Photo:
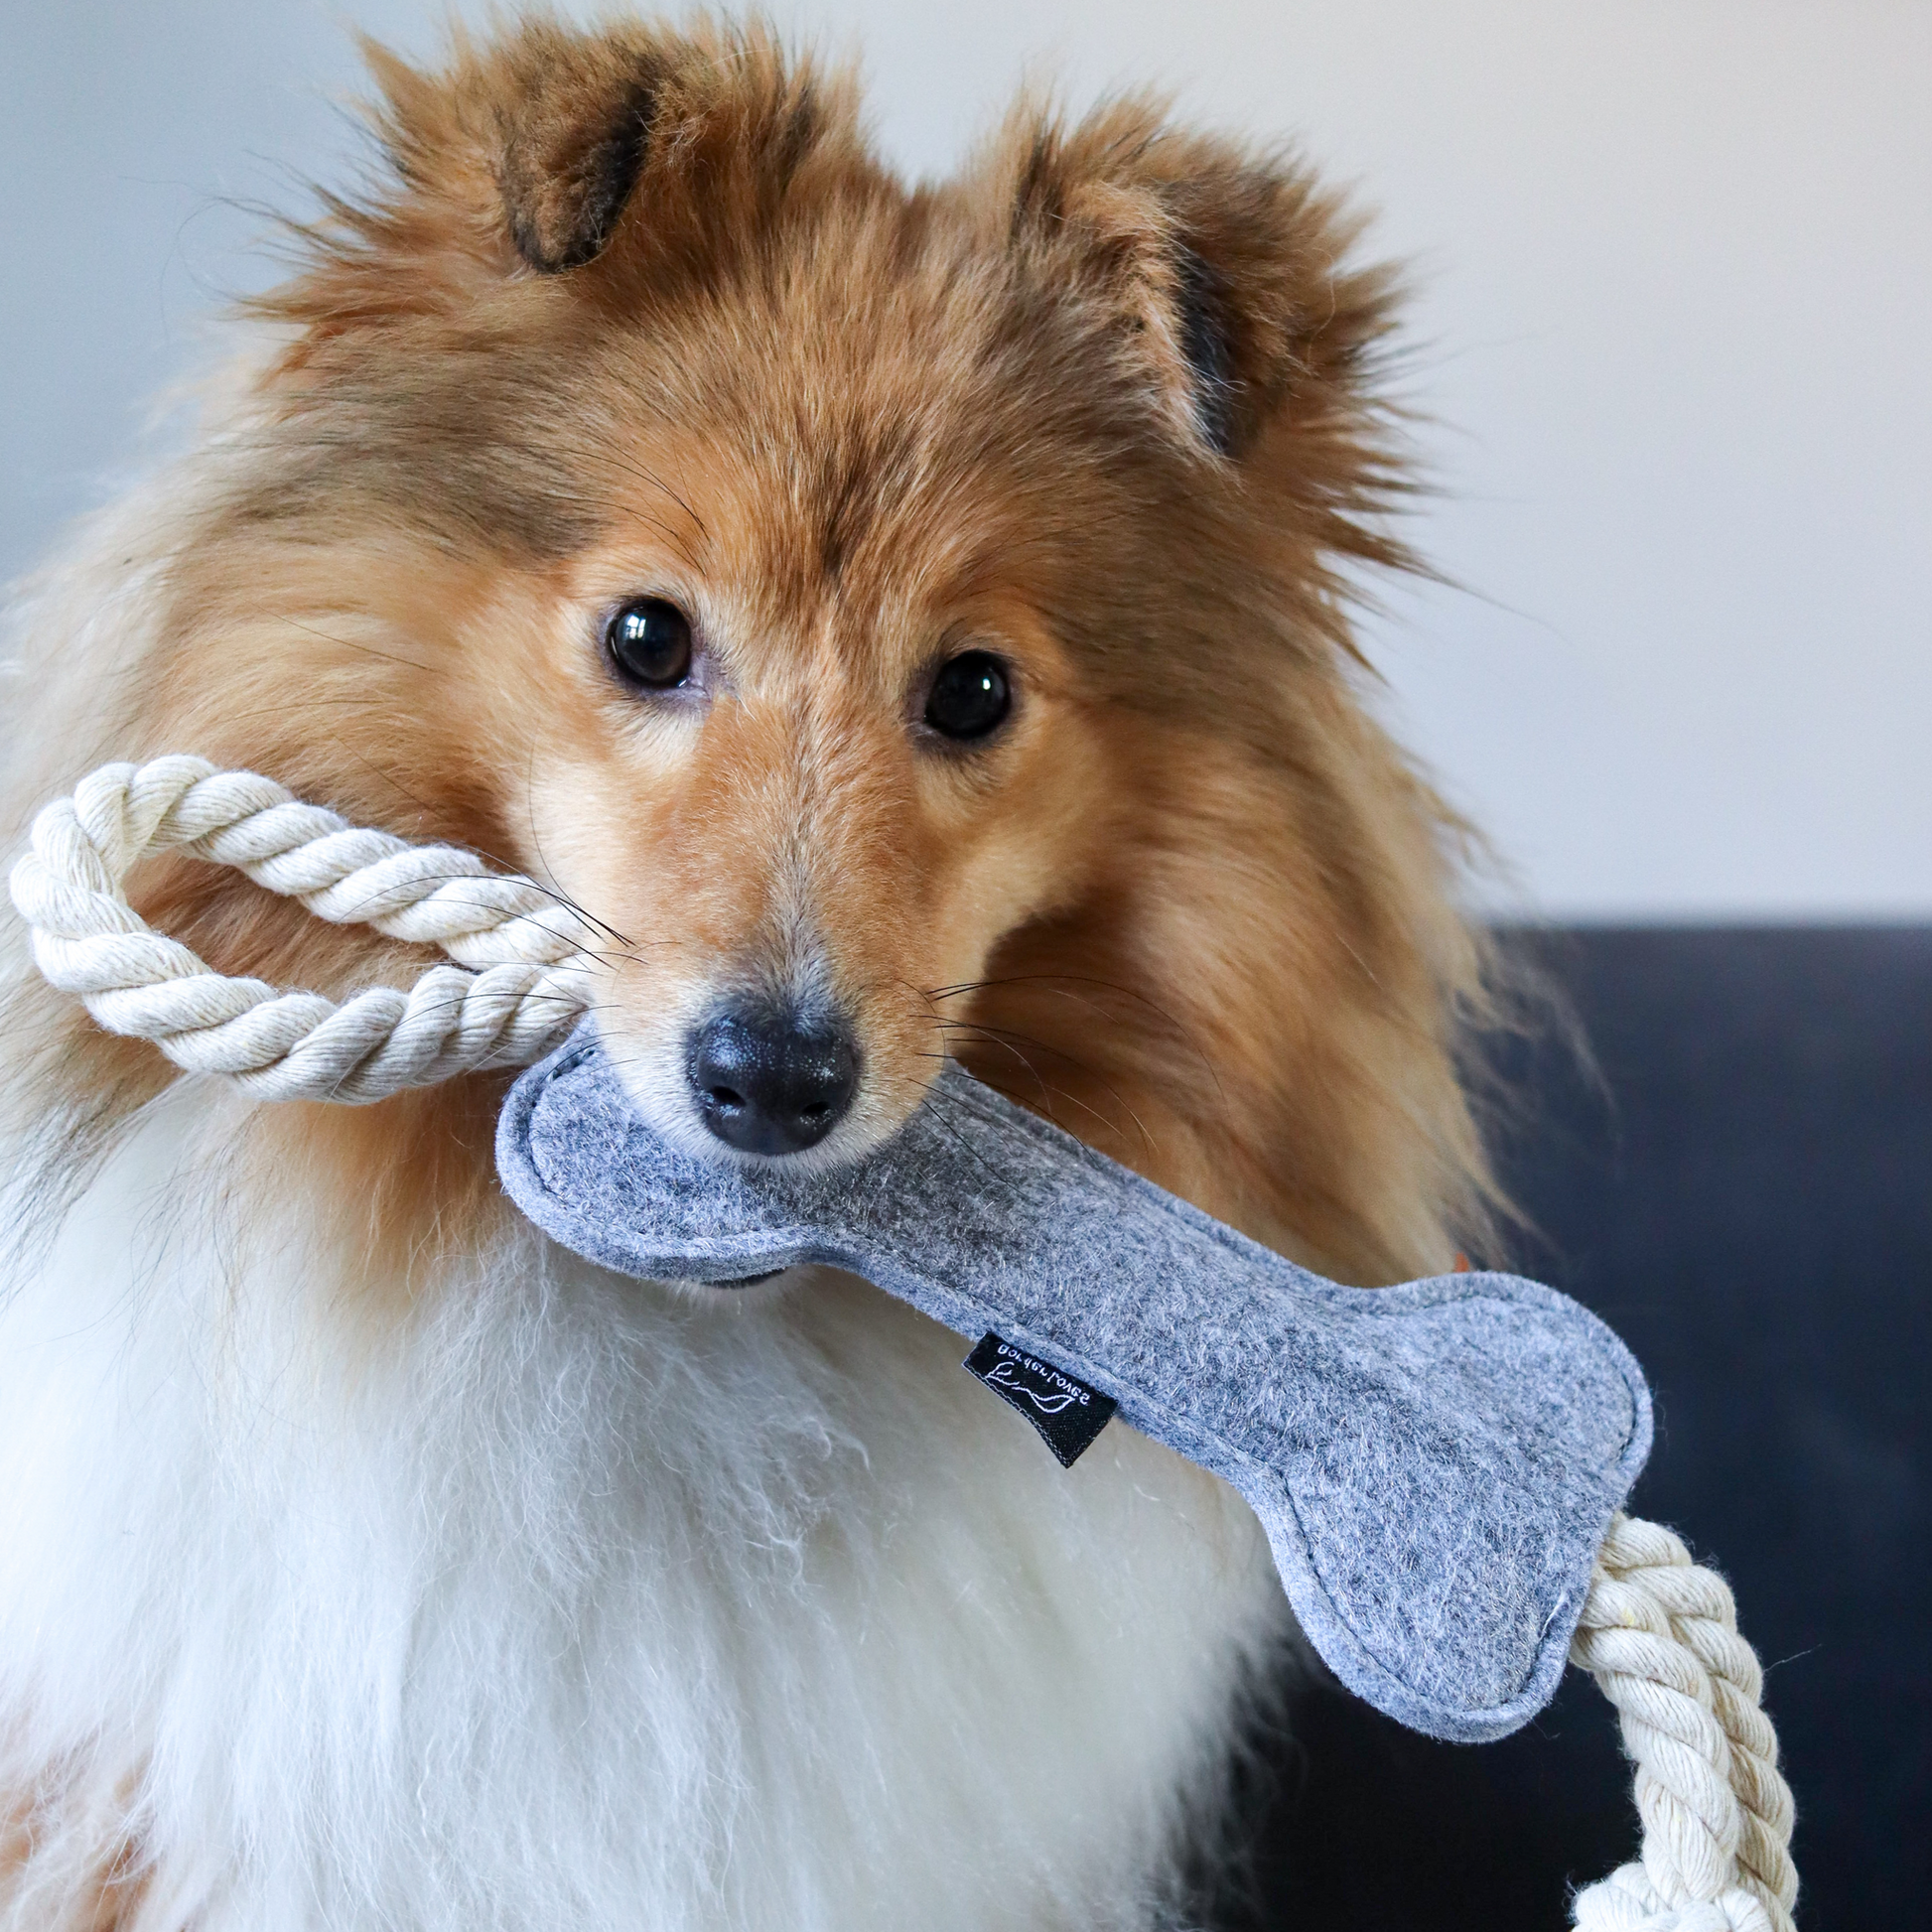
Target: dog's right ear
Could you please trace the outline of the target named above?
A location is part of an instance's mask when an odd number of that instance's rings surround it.
[[[365,199],[324,196],[325,217],[299,231],[307,259],[302,274],[253,306],[260,312],[299,325],[311,342],[383,321],[460,313],[489,288],[532,275],[570,280],[625,248],[639,254],[653,233],[688,248],[711,210],[722,228],[744,230],[829,135],[857,141],[848,88],[788,66],[770,34],[700,26],[686,35],[632,25],[584,34],[538,20],[484,46],[458,31],[448,67],[422,70],[366,40],[363,55],[381,94],[368,113],[386,165]]]
[[[557,273],[585,265],[603,251],[637,180],[666,62],[659,46],[571,39],[553,34],[517,44],[505,65],[503,97],[494,111],[501,156],[497,177],[508,232],[522,260],[539,273]]]

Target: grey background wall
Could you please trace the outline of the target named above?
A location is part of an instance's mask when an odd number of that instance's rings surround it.
[[[1391,719],[1515,869],[1491,895],[1559,917],[1932,917],[1932,3],[1892,0],[982,0],[942,7],[888,0],[794,0],[773,10],[796,33],[866,54],[882,142],[909,172],[942,171],[1029,71],[1056,79],[1074,105],[1123,80],[1173,87],[1187,111],[1271,137],[1289,134],[1382,209],[1375,244],[1417,264],[1407,398],[1435,420],[1417,433],[1446,492],[1416,514],[1414,538],[1461,589],[1397,587],[1370,631]],[[356,74],[349,22],[415,54],[433,51],[444,9],[421,0],[0,0],[0,573],[24,568],[140,454],[148,399],[209,356],[207,319],[223,295],[269,279],[258,204],[301,208],[301,178],[344,179],[358,149],[338,103]]]

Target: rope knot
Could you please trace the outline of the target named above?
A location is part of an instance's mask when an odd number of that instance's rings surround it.
[[[1763,1677],[1755,1656],[1737,1632],[1733,1599],[1722,1577],[1694,1564],[1681,1540],[1660,1526],[1618,1514],[1604,1540],[1571,1652],[1573,1662],[1590,1672],[1619,1714],[1626,1752],[1635,1762],[1635,1798],[1644,1829],[1641,1860],[1577,1895],[1576,1924],[1587,1932],[1790,1932],[1798,1879],[1788,1850],[1794,1815],[1789,1789],[1777,1768],[1776,1734],[1759,1707]]]

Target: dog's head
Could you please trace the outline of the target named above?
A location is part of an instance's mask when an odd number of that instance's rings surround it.
[[[1372,518],[1394,484],[1365,368],[1386,322],[1383,279],[1342,266],[1350,229],[1293,163],[1170,130],[1149,102],[1115,103],[1073,129],[1025,106],[956,183],[907,191],[865,148],[847,83],[790,64],[759,34],[529,29],[426,75],[376,52],[384,180],[308,230],[300,273],[257,307],[282,331],[181,555],[152,737],[243,761],[403,832],[466,839],[545,879],[596,959],[600,1023],[639,1106],[669,1135],[713,1153],[836,1161],[878,1140],[915,1105],[946,1050],[966,1053],[1026,1100],[1073,1099],[1066,1123],[1134,1159],[1150,1102],[1178,1121],[1222,1111],[1257,1163],[1274,1157],[1243,1106],[1282,1104],[1283,1055],[1337,1041],[1320,1094],[1368,1087],[1366,1010],[1408,1002],[1410,1031],[1437,1041],[1445,963],[1430,807],[1350,694],[1342,570],[1394,554]]]

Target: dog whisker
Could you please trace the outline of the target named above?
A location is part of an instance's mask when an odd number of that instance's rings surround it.
[[[533,736],[526,772],[525,789],[526,814],[530,833],[532,849],[536,852],[540,868],[554,881],[555,875],[543,850],[536,823],[534,774],[538,746]],[[631,942],[614,926],[600,919],[590,920],[621,945],[628,946]]]
[[[921,1102],[930,1112],[934,1125],[977,1166],[990,1181],[997,1185],[1000,1179],[999,1173],[972,1143],[948,1118],[947,1109],[951,1104],[943,1094],[928,1086]]]
[[[1053,996],[1075,1001],[1107,1020],[1117,1019],[1098,1004],[1063,990],[1062,983],[1094,986],[1136,1002],[1160,1018],[1197,1060],[1212,1080],[1224,1110],[1229,1102],[1213,1058],[1203,1049],[1189,1028],[1164,1006],[1136,988],[1096,976],[1072,974],[1024,974],[966,982],[930,990],[927,997],[936,1001],[1014,986],[1040,984]]]
[[[632,459],[614,453],[608,453],[618,465],[663,492],[690,518],[704,541],[711,541],[709,528],[687,500],[652,472]]]
[[[1013,1039],[1022,1040],[1041,1051],[1052,1054],[1092,1080],[1127,1112],[1151,1153],[1158,1153],[1158,1146],[1135,1110],[1115,1086],[1095,1068],[1060,1046],[1032,1035],[974,1021],[941,1021],[941,1028],[973,1029],[1003,1044]],[[1119,1131],[1119,1123],[1110,1121],[1106,1124],[1114,1131]],[[1105,1118],[1089,1107],[1096,1118]]]

